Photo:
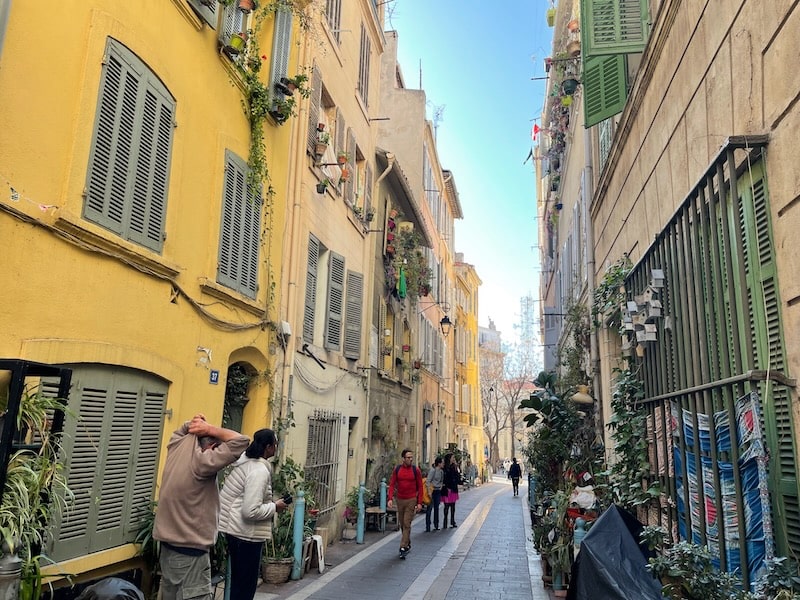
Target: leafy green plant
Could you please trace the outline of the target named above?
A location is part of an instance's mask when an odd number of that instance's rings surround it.
[[[660,494],[660,485],[656,482],[648,482],[649,460],[646,436],[641,435],[646,429],[647,412],[642,402],[644,395],[643,385],[637,374],[628,367],[614,370],[616,374],[611,403],[612,414],[607,422],[613,440],[616,459],[606,474],[613,501],[634,513],[637,508]]]
[[[349,489],[345,497],[345,505],[344,518],[351,523],[355,523],[357,520],[359,512],[358,502],[360,487],[361,486],[357,485]],[[374,501],[375,494],[369,489],[365,487],[364,494],[364,503],[365,507]]]
[[[706,548],[688,542],[682,541],[667,549],[664,554],[650,559],[648,568],[654,575],[662,580],[662,594],[666,597],[674,599],[703,600],[750,600],[756,597],[741,590],[741,578],[731,573],[718,571],[713,565],[711,554]]]
[[[53,411],[65,409],[63,400],[26,389],[21,397],[16,427],[22,439],[34,447],[17,450],[11,456],[8,463],[4,491],[0,508],[0,537],[2,541],[2,552],[4,556],[17,555],[22,562],[20,599],[38,598],[41,591],[41,563],[53,562],[40,550],[49,543],[52,532],[50,526],[58,516],[63,513],[73,500],[73,495],[67,484],[62,464],[59,460],[61,436],[51,436],[49,428]]]
[[[797,600],[800,596],[800,576],[798,576],[798,566],[797,562],[786,557],[777,557],[765,560],[765,572],[755,583],[755,587],[760,596],[774,600]]]
[[[618,330],[622,328],[620,305],[625,299],[624,287],[626,278],[632,269],[632,264],[628,255],[624,254],[620,259],[608,267],[602,279],[594,290],[592,309],[592,316],[595,327],[600,327],[603,323],[602,318],[609,327]]]

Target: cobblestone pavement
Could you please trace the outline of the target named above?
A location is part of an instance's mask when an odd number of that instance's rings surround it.
[[[510,482],[498,477],[488,484],[463,491],[456,506],[457,527],[425,532],[424,515],[419,515],[412,524],[412,550],[404,561],[398,555],[400,536],[391,523],[385,532],[367,531],[363,544],[336,541],[325,549],[325,572],[321,575],[314,569],[299,580],[280,585],[261,584],[255,600],[340,600],[344,599],[401,600],[467,600],[481,598],[498,598],[502,600],[550,600],[553,593],[542,586],[540,557],[532,545],[526,485],[520,485],[520,496],[513,497]]]

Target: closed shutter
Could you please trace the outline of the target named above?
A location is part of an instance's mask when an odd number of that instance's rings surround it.
[[[317,126],[320,120],[321,99],[322,89],[322,78],[321,73],[317,65],[314,65],[312,71],[309,110],[308,132],[307,137],[308,147],[308,151],[311,156],[315,156],[315,151],[317,136]]]
[[[210,27],[215,28],[217,23],[217,15],[216,13],[218,5],[216,0],[207,0],[204,2],[201,0],[189,0],[189,4],[195,11]]]
[[[271,82],[273,85],[288,74],[289,58],[291,46],[291,37],[292,15],[291,11],[285,8],[280,8],[274,12],[275,23],[271,70]]]
[[[328,286],[328,298],[326,316],[326,322],[324,346],[329,350],[339,350],[341,346],[342,324],[344,309],[344,285],[345,263],[344,257],[330,251]]]
[[[622,111],[627,98],[626,79],[626,62],[624,54],[586,58],[584,62],[584,77],[583,75],[585,127],[588,128]]]
[[[68,485],[75,494],[75,505],[57,524],[51,556],[56,560],[64,560],[130,543],[135,539],[140,515],[152,502],[161,437],[167,386],[163,381],[153,376],[122,368],[77,366],[73,371],[73,390],[70,396],[69,411],[65,425],[64,447]]]
[[[346,139],[345,134],[345,123],[344,118],[340,110],[337,107],[336,114],[336,121],[335,144],[335,152],[346,151],[345,143]]]
[[[345,199],[352,204],[355,204],[356,177],[355,174],[354,169],[356,162],[355,158],[356,148],[356,144],[355,135],[352,129],[348,127],[347,136],[347,146],[346,150],[350,158],[349,162],[345,167],[350,170],[350,176],[345,185]]]
[[[175,102],[160,82],[130,51],[114,40],[109,40],[101,81],[97,112],[88,169],[83,217],[131,241],[159,252],[163,245]]]
[[[363,275],[359,273],[348,271],[347,276],[346,299],[344,353],[345,357],[352,359],[357,359],[360,357],[361,343],[362,307],[363,301]]]
[[[593,56],[614,54],[637,53],[643,51],[648,33],[648,11],[647,0],[581,0],[581,20],[582,52],[584,56]]]
[[[251,298],[255,298],[258,290],[258,268],[260,224],[262,201],[260,195],[251,194],[247,184],[247,165],[243,160],[231,152],[226,150],[225,162],[225,179],[223,192],[217,279],[219,283]]]
[[[320,250],[320,244],[318,239],[311,234],[309,238],[306,283],[304,306],[303,337],[304,342],[314,343],[315,318],[317,283],[318,265]]]
[[[740,210],[738,220],[744,234],[744,253],[750,311],[750,326],[755,354],[755,369],[787,372],[776,275],[776,269],[764,172],[764,164],[760,162],[751,169],[753,180],[751,188],[749,176],[739,180]],[[774,529],[780,555],[800,553],[800,505],[796,467],[796,454],[790,389],[786,386],[774,384],[769,389],[769,394],[761,393],[764,404],[764,420],[770,454],[770,488],[773,493],[773,501],[777,502],[781,526]]]
[[[372,207],[372,193],[373,177],[370,163],[367,161],[365,168],[364,191],[364,215],[371,211]]]

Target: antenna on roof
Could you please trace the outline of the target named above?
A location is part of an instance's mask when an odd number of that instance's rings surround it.
[[[436,142],[437,140],[437,136],[439,123],[443,120],[443,113],[446,105],[433,105],[432,118],[434,129],[434,136]]]

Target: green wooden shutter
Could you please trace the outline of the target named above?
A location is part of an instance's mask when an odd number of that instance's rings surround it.
[[[342,328],[342,322],[344,310],[344,288],[345,260],[343,256],[330,251],[328,281],[328,290],[325,335],[324,345],[327,350],[339,350],[341,346]]]
[[[202,19],[212,28],[216,28],[217,20],[217,15],[216,13],[218,4],[216,0],[207,0],[204,2],[201,0],[189,0],[189,4]]]
[[[65,423],[64,448],[68,484],[75,494],[75,504],[57,525],[54,545],[50,555],[55,559],[64,560],[115,547],[134,541],[142,508],[152,502],[160,444],[167,387],[163,380],[128,369],[101,366],[74,368],[74,384],[69,403],[70,412]]]
[[[314,235],[309,235],[308,253],[305,296],[304,305],[303,338],[304,342],[313,343],[314,341],[315,318],[317,285],[318,264],[320,251],[320,244],[318,239]]]
[[[160,82],[137,57],[115,40],[109,40],[101,80],[98,105],[89,162],[83,217],[125,238],[156,251],[162,250],[173,127],[174,100]]]
[[[273,85],[288,74],[289,58],[291,42],[292,14],[290,10],[283,8],[279,8],[274,14],[275,22],[272,54],[271,75],[271,82]]]
[[[622,111],[627,98],[626,83],[626,64],[624,55],[611,55],[588,58],[584,60],[584,73],[583,77],[585,128],[590,127]]]
[[[311,85],[311,92],[309,106],[309,114],[307,138],[308,151],[311,156],[315,156],[315,149],[317,137],[317,126],[319,122],[321,104],[322,84],[322,78],[321,73],[317,65],[314,65],[312,70]]]
[[[347,358],[356,359],[360,358],[361,346],[361,330],[363,295],[363,275],[359,273],[348,271],[347,276],[346,299],[345,322],[344,354]]]
[[[581,0],[581,21],[582,55],[592,57],[600,55],[635,53],[643,51],[648,36],[648,11],[647,0]]]
[[[787,372],[777,281],[777,276],[763,161],[751,167],[752,185],[746,171],[740,176],[738,190],[741,199],[740,214],[736,216],[743,234],[746,282],[750,307],[750,326],[754,347],[755,364],[749,368]],[[779,554],[800,553],[800,500],[796,470],[796,455],[792,408],[792,396],[787,386],[772,384],[767,395],[762,385],[761,392],[764,409],[764,421],[770,455],[770,485],[773,501],[777,506],[775,533]]]
[[[231,152],[226,150],[225,178],[223,194],[217,279],[219,283],[251,298],[255,298],[258,290],[258,266],[260,221],[262,200],[260,196],[252,193],[247,186],[247,165],[243,160]]]

